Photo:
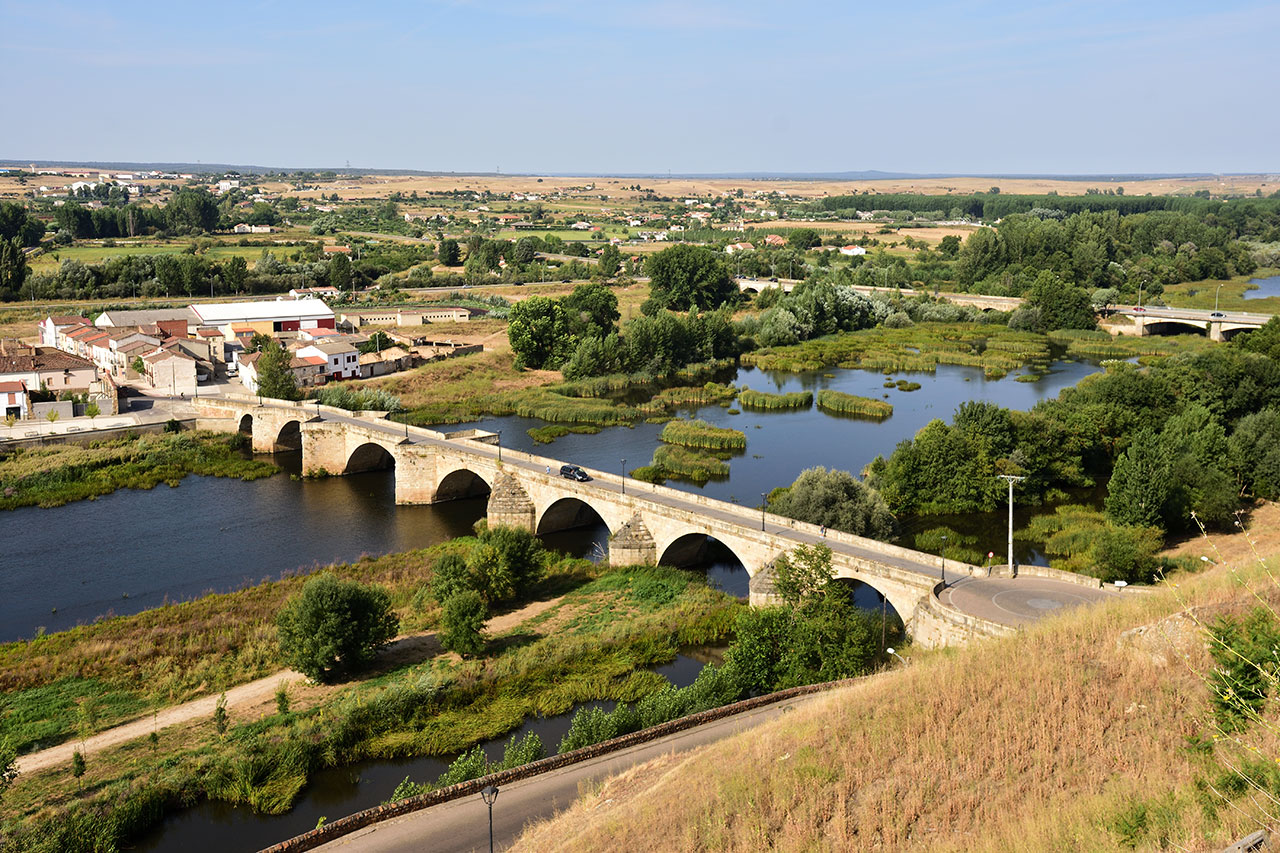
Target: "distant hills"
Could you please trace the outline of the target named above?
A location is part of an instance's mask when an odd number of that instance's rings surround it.
[[[36,160],[13,158],[0,160],[0,168],[74,168],[78,167],[125,171],[156,171],[191,173],[223,173],[231,171],[247,174],[302,172],[330,172],[352,175],[474,176],[479,177],[518,176],[628,178],[639,179],[654,178],[828,181],[858,181],[959,178],[1022,179],[1044,179],[1094,182],[1208,178],[1218,172],[1082,174],[1027,173],[979,174],[958,172],[916,173],[874,170],[797,172],[773,171],[665,173],[649,172],[541,172],[445,171],[349,167],[272,167],[243,164],[160,162]],[[1222,174],[1264,174],[1264,172],[1238,172]]]

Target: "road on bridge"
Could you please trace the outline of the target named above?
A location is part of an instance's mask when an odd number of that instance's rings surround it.
[[[794,544],[825,544],[834,552],[873,563],[877,563],[936,580],[944,580],[942,567],[899,555],[889,554],[779,524],[777,516],[762,518],[762,529]],[[603,492],[618,493],[625,489],[653,503],[738,525],[745,521],[740,512],[711,507],[693,500],[683,500],[680,492],[671,490],[645,490],[648,484],[629,478],[625,484],[597,478],[583,485]],[[1029,621],[1026,613],[1015,613],[993,603],[997,597],[1007,592],[1006,583],[996,578],[967,578],[964,596],[959,597],[955,605],[964,611],[1005,625],[1017,627]],[[1043,612],[1099,601],[1114,596],[1114,592],[1055,580],[1036,579],[1036,596]],[[457,449],[458,441],[435,438],[387,421],[369,420],[325,412],[321,420],[342,422],[365,429],[385,433],[389,438],[415,445]],[[559,463],[550,460],[532,461],[522,454],[509,452],[501,458],[504,466],[542,473],[548,461],[557,469]],[[467,452],[496,459],[502,453],[500,448],[476,442],[468,442]],[[1022,587],[1029,581],[1021,579],[1006,581]],[[1044,602],[1055,602],[1052,608]]]
[[[760,725],[803,704],[832,694],[828,693],[801,697],[718,720],[647,743],[515,782],[501,788],[492,812],[495,849],[509,847],[529,822],[549,818],[573,803],[586,785],[596,783],[660,756],[688,751]],[[321,851],[360,851],[364,853],[459,853],[488,850],[488,808],[477,794],[375,824],[316,848]]]

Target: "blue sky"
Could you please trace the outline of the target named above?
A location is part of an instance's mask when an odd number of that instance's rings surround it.
[[[1280,110],[1275,109],[1280,3],[1272,2],[1051,2],[775,3],[698,0],[647,2],[330,2],[181,3],[0,0],[0,75],[20,98],[0,128],[0,158],[210,162],[307,167],[343,165],[465,171],[617,173],[880,170],[961,174],[1280,171]]]

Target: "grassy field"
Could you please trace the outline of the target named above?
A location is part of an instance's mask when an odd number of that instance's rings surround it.
[[[665,685],[665,680],[643,668],[672,660],[682,644],[715,642],[726,636],[739,604],[708,586],[700,576],[664,568],[617,568],[591,581],[598,568],[581,560],[557,562],[560,592],[568,592],[538,615],[491,639],[488,658],[465,660],[434,650],[294,702],[285,715],[269,711],[260,719],[236,719],[224,737],[206,719],[162,734],[153,747],[142,740],[92,757],[82,787],[63,768],[22,777],[4,799],[4,817],[20,822],[60,821],[71,806],[90,816],[68,840],[70,850],[105,849],[104,838],[119,843],[170,809],[208,797],[273,813],[285,812],[312,772],[369,758],[451,754],[515,728],[529,715],[562,713],[581,701],[608,698],[631,702]]]
[[[909,652],[908,662],[727,741],[638,767],[590,791],[557,818],[528,829],[511,850],[826,850],[1019,851],[1216,850],[1258,827],[1275,825],[1274,778],[1267,769],[1256,770],[1259,788],[1231,793],[1221,782],[1225,770],[1258,748],[1262,762],[1270,765],[1280,746],[1270,724],[1247,728],[1239,737],[1196,748],[1191,738],[1209,734],[1208,658],[1199,625],[1225,614],[1242,614],[1263,602],[1274,611],[1279,594],[1272,578],[1244,546],[1229,565],[1147,595],[1049,618],[1011,638],[958,650]],[[1263,713],[1274,720],[1274,703]]]
[[[54,272],[63,261],[72,260],[87,264],[97,264],[117,257],[151,255],[179,255],[188,249],[190,242],[174,242],[170,243],[122,244],[111,247],[96,245],[80,245],[59,248],[51,252],[44,253],[31,260],[30,267],[35,272]],[[258,245],[244,246],[212,246],[200,254],[204,258],[221,263],[235,257],[244,257],[251,267],[259,259],[264,248],[270,250],[278,257],[295,250],[291,247]]]
[[[1220,310],[1270,314],[1280,314],[1280,297],[1245,300],[1244,293],[1257,288],[1249,283],[1251,279],[1280,275],[1280,269],[1261,269],[1252,274],[1224,280],[1209,280],[1165,286],[1162,298],[1165,303],[1173,307],[1214,310],[1216,296]]]

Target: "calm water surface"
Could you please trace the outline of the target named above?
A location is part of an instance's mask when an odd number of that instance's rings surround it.
[[[1262,299],[1280,296],[1280,276],[1270,276],[1272,277],[1258,278],[1251,279],[1249,283],[1257,285],[1257,289],[1245,291],[1242,297],[1246,300],[1257,299]]]
[[[293,809],[280,816],[254,814],[251,809],[210,801],[167,818],[131,848],[141,853],[213,853],[223,851],[256,851],[314,828],[322,816],[330,821],[377,805],[389,799],[398,784],[407,777],[417,783],[436,780],[454,757],[368,761],[315,774]],[[612,710],[616,702],[587,702],[562,715],[531,718],[512,733],[481,744],[491,761],[499,761],[510,738],[537,733],[548,755],[555,754],[577,708],[596,707]],[[687,651],[671,663],[652,669],[682,688],[692,683],[706,662],[719,658],[720,649],[706,648]]]
[[[426,506],[395,506],[393,476],[387,471],[320,480],[300,480],[283,473],[256,482],[187,476],[176,489],[161,485],[149,491],[127,490],[54,509],[26,508],[0,514],[0,540],[8,543],[0,571],[7,593],[0,598],[0,642],[34,635],[38,630],[57,631],[110,614],[130,613],[214,591],[223,592],[318,565],[433,545],[467,533],[486,510],[483,498]],[[747,450],[730,461],[730,478],[700,486],[672,481],[671,486],[757,507],[763,493],[791,482],[803,469],[817,465],[856,472],[937,417],[948,420],[965,400],[985,400],[1023,410],[1100,369],[1091,363],[1060,361],[1037,383],[985,379],[979,369],[941,365],[935,374],[910,374],[923,387],[914,393],[882,388],[884,376],[872,371],[837,369],[803,374],[771,373],[744,367],[731,381],[760,390],[781,391],[832,389],[889,400],[895,413],[882,423],[827,415],[815,407],[805,411],[729,414],[727,408],[713,405],[688,412],[715,424],[745,431]],[[504,445],[610,472],[649,463],[662,427],[649,424],[607,429],[596,435],[568,435],[549,445],[537,445],[525,432],[540,421],[510,417],[481,419],[476,425],[501,430]],[[609,532],[600,526],[546,537],[549,545],[579,555],[603,554]],[[733,594],[746,595],[746,577],[729,553],[707,558],[711,578]],[[298,471],[297,454],[278,456],[288,471]],[[1024,551],[1022,560],[1038,558]]]

